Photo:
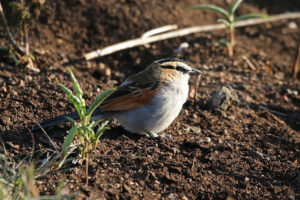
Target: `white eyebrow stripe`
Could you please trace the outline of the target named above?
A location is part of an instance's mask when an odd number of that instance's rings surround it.
[[[182,66],[187,69],[190,70],[191,70],[191,67],[185,63],[177,61],[169,61],[171,62],[165,62],[160,64],[163,66],[168,66],[169,65],[174,67],[178,66]]]

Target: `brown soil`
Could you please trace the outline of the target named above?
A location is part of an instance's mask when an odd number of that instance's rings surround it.
[[[18,162],[30,153],[34,144],[36,160],[42,159],[52,147],[40,130],[33,133],[34,141],[27,130],[36,122],[72,111],[72,107],[57,84],[64,83],[71,88],[71,82],[65,67],[70,66],[78,79],[87,99],[90,103],[99,92],[118,85],[127,77],[143,69],[154,60],[166,57],[179,57],[194,63],[203,73],[196,101],[190,100],[185,104],[181,114],[164,133],[171,134],[171,138],[151,139],[130,134],[124,130],[115,122],[111,123],[112,129],[104,134],[89,168],[90,184],[85,186],[84,169],[83,165],[71,165],[62,170],[39,179],[36,182],[41,194],[54,194],[60,179],[69,191],[78,193],[77,198],[100,199],[223,199],[230,197],[237,199],[300,199],[300,184],[295,179],[300,170],[300,80],[292,81],[290,73],[299,40],[300,20],[284,21],[256,26],[240,28],[236,31],[237,42],[234,58],[228,58],[226,48],[216,42],[228,35],[223,31],[192,35],[151,44],[149,48],[143,46],[116,53],[89,63],[83,62],[73,62],[85,53],[95,49],[126,40],[138,37],[147,30],[169,24],[177,24],[181,27],[214,23],[218,16],[211,12],[183,9],[187,6],[200,3],[211,2],[227,8],[232,1],[215,0],[210,2],[205,0],[169,1],[165,0],[139,1],[124,0],[120,1],[80,0],[48,0],[38,21],[30,31],[30,43],[36,59],[35,63],[41,72],[35,72],[21,66],[11,66],[7,60],[1,60],[0,67],[0,133],[11,158]],[[261,12],[271,14],[300,10],[299,0],[281,1],[269,1],[249,0],[239,8],[237,14],[244,14],[250,12]],[[233,105],[226,111],[210,109],[208,102],[214,91],[221,85],[228,85],[235,89],[239,98],[239,103]],[[61,145],[70,125],[63,125],[46,130],[57,146]],[[173,51],[183,42],[188,42],[190,47],[177,54]],[[107,76],[98,68],[103,64],[112,71],[111,76]],[[242,59],[246,55],[253,64],[254,68]],[[299,28],[292,28],[288,23],[296,23]],[[260,106],[264,106],[277,113],[266,111]],[[6,44],[2,36],[0,45]],[[1,26],[1,36],[4,31]],[[115,155],[110,157],[101,155]]]

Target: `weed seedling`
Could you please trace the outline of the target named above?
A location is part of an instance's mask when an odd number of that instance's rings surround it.
[[[83,98],[83,93],[81,89],[70,68],[68,68],[70,75],[74,85],[76,94],[73,94],[72,91],[62,84],[58,85],[65,91],[66,95],[73,105],[79,116],[80,121],[77,122],[70,118],[66,118],[73,124],[72,128],[68,132],[68,134],[65,139],[62,147],[63,155],[63,159],[59,166],[60,167],[63,163],[67,156],[69,155],[70,147],[76,135],[79,141],[78,147],[85,162],[85,166],[86,184],[88,184],[88,165],[89,155],[92,150],[96,148],[99,140],[101,136],[106,130],[110,128],[106,126],[109,121],[105,121],[100,124],[101,120],[91,122],[90,119],[93,113],[98,106],[111,94],[116,90],[114,89],[110,89],[103,92],[97,96],[95,101],[90,105],[88,109],[86,109],[85,101]],[[94,130],[97,125],[99,125],[96,133]]]
[[[29,40],[28,36],[30,27],[36,22],[44,5],[46,0],[32,0],[28,1],[24,0],[16,0],[14,1],[9,1],[9,5],[11,9],[11,18],[14,19],[10,21],[15,21],[15,25],[12,31],[10,30],[1,2],[0,3],[0,18],[4,25],[7,37],[10,44],[7,47],[9,54],[13,54],[13,59],[16,65],[20,63],[22,64],[26,64],[26,66],[36,71],[39,69],[34,68],[33,64],[34,56],[30,52]],[[15,41],[15,37],[20,38],[20,46],[16,40]],[[16,61],[17,58],[17,63]]]
[[[228,49],[229,56],[233,56],[234,51],[235,39],[235,24],[236,22],[252,18],[264,18],[268,16],[256,13],[251,13],[247,14],[237,17],[234,16],[234,14],[239,5],[241,4],[243,0],[237,0],[236,2],[231,5],[228,11],[227,11],[220,7],[213,5],[194,5],[186,8],[191,9],[203,9],[212,11],[220,14],[224,17],[217,20],[217,21],[224,24],[228,30],[230,34],[230,41],[225,40],[221,40],[220,42],[226,45]]]
[[[51,168],[49,168],[43,171],[38,170],[39,166],[38,162],[33,162],[29,161],[29,164],[25,164],[27,159],[26,157],[17,163],[10,157],[5,147],[4,143],[0,136],[0,195],[0,199],[11,200],[31,200],[35,199],[60,200],[74,199],[77,194],[67,194],[64,190],[64,186],[61,184],[58,185],[55,195],[41,195],[37,187],[35,182],[36,178],[40,176],[40,171],[43,174]],[[28,157],[32,158],[33,153]]]

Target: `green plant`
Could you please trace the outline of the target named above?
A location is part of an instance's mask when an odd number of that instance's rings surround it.
[[[89,155],[92,150],[96,148],[99,140],[101,136],[105,130],[109,129],[109,127],[106,127],[108,121],[105,121],[100,124],[101,120],[91,122],[90,119],[93,113],[98,106],[111,94],[116,90],[114,89],[110,89],[103,92],[97,96],[95,101],[90,105],[88,109],[86,109],[85,101],[83,98],[83,93],[81,89],[70,68],[67,68],[69,72],[75,88],[76,94],[74,95],[71,90],[62,84],[58,85],[65,91],[66,95],[73,105],[79,116],[80,121],[78,123],[70,118],[66,118],[71,122],[73,126],[68,132],[68,134],[65,139],[62,147],[63,155],[63,159],[61,163],[63,163],[64,159],[69,155],[71,145],[74,140],[75,136],[77,135],[79,142],[78,147],[85,162],[86,170],[85,169],[86,180],[86,184],[88,184],[88,165]],[[99,125],[96,133],[94,130],[97,125]]]
[[[203,9],[212,11],[221,14],[224,18],[216,20],[219,22],[224,24],[228,30],[230,34],[230,41],[225,40],[221,40],[220,43],[225,44],[228,48],[228,50],[229,56],[233,56],[234,51],[235,39],[235,24],[236,22],[252,18],[264,18],[268,16],[256,13],[251,13],[247,14],[237,17],[234,16],[235,12],[240,4],[244,1],[242,0],[237,0],[236,2],[231,5],[228,11],[227,11],[220,7],[213,5],[195,5],[187,7],[189,9]]]
[[[35,180],[39,175],[40,170],[37,170],[36,166],[31,162],[31,164],[23,164],[25,159],[17,163],[9,157],[3,142],[0,137],[0,141],[2,145],[2,150],[0,153],[0,199],[7,200],[28,200],[37,199],[35,200],[43,199],[52,200],[73,199],[76,194],[66,194],[63,188],[64,188],[62,184],[59,184],[56,191],[56,194],[54,195],[41,196],[38,189],[35,185]],[[26,156],[32,158],[33,151],[30,156]]]
[[[33,63],[34,57],[30,52],[28,37],[28,33],[31,26],[32,26],[39,16],[44,4],[46,0],[18,0],[14,1],[10,1],[9,4],[11,11],[10,16],[13,20],[14,24],[13,31],[10,31],[6,17],[0,1],[0,17],[4,25],[7,37],[10,43],[7,47],[12,55],[13,53],[13,57],[18,59],[17,62],[14,60],[15,65],[20,64],[18,63],[26,64],[26,66],[34,70],[38,70],[33,67]],[[19,38],[21,45],[18,45],[14,38]]]
[[[39,192],[34,183],[34,171],[32,166],[22,167],[16,169],[8,165],[7,162],[3,163],[6,168],[5,170],[1,169],[2,175],[1,173],[0,180],[0,199],[33,199],[39,197]],[[4,158],[2,157],[2,159],[6,159]]]

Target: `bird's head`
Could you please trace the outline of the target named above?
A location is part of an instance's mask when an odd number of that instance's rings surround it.
[[[202,73],[201,71],[191,66],[184,61],[180,59],[176,58],[167,58],[159,60],[158,60],[148,67],[149,72],[153,73],[155,76],[161,80],[166,80],[173,81],[185,79],[188,80],[190,76],[196,74],[201,75]]]

